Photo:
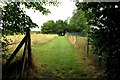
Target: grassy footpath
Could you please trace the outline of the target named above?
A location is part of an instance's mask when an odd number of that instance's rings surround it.
[[[94,57],[86,57],[84,52],[85,52],[84,46],[85,46],[84,42],[86,41],[80,38],[80,40],[77,44],[77,45],[72,42],[74,42],[74,38],[70,39],[72,38],[61,36],[38,35],[34,35],[31,39],[32,43],[33,64],[31,67],[27,67],[25,73],[24,77],[29,78],[28,80],[35,78],[34,80],[87,80],[89,77],[89,80],[93,80],[93,78],[98,78],[100,77],[102,72],[104,72],[99,69],[98,65],[96,65],[97,62],[92,58]],[[22,66],[20,62],[22,60],[19,60],[19,55],[17,58],[16,56],[15,62],[10,65],[6,70],[4,66],[3,69],[3,77],[6,78],[6,77],[13,80],[12,77],[15,77],[17,80],[19,75],[20,77],[21,70],[20,72],[21,68],[20,67]],[[50,79],[52,78],[58,78],[56,79]],[[81,78],[85,78],[86,79],[81,79]],[[11,49],[14,49],[14,45],[13,48]],[[36,66],[33,65],[35,64]],[[6,80],[8,80],[7,78]],[[58,79],[59,78],[61,79]],[[66,79],[63,79],[64,78]]]
[[[72,44],[68,41],[68,39],[62,36],[58,36],[60,37],[57,37],[53,39],[47,43],[42,46],[38,46],[40,45],[33,47],[33,53],[37,64],[39,63],[41,67],[40,69],[41,70],[37,72],[39,73],[38,76],[41,77],[55,77],[66,78],[64,77],[71,78],[78,78],[85,77],[85,75],[83,71],[77,63],[75,56],[76,55],[76,51]]]

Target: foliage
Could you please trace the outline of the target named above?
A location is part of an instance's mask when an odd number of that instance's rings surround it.
[[[69,25],[67,20],[63,21],[64,20],[59,20],[54,23],[53,24],[54,21],[49,21],[43,24],[42,28],[41,26],[42,30],[41,28],[42,33],[48,33],[46,34],[50,33],[54,33],[62,36],[63,35],[64,36],[66,32],[77,32],[78,33],[79,32],[82,36],[86,36],[87,35],[86,33],[88,30],[89,25],[88,27],[87,22],[87,21],[84,15],[85,14],[84,11],[80,10],[75,10],[73,15],[71,19],[70,17],[70,20]],[[49,23],[51,22],[51,24]]]
[[[55,29],[56,33],[61,36],[64,36],[66,32],[67,28],[67,23],[66,22],[62,20],[58,20],[57,22],[56,20]]]
[[[58,3],[59,2],[50,1],[46,1],[42,0],[41,2],[41,0],[38,2],[7,2],[3,1],[3,6],[0,5],[0,9],[2,9],[2,28],[1,27],[0,29],[2,29],[2,35],[5,37],[7,35],[11,35],[15,34],[22,33],[22,34],[26,32],[26,28],[28,27],[31,28],[36,27],[38,26],[34,23],[32,21],[29,16],[26,15],[24,9],[20,7],[22,6],[20,5],[24,5],[24,6],[29,9],[32,8],[34,10],[38,10],[44,14],[46,15],[47,14],[51,12],[47,9],[43,7],[43,3],[45,5],[49,4],[52,5],[57,5]],[[7,43],[6,41],[5,43]]]
[[[41,27],[41,31],[43,34],[47,34],[51,33],[51,34],[55,33],[53,29],[54,29],[55,23],[53,20],[51,20],[42,24],[44,25],[42,26]]]
[[[65,21],[61,20],[59,20],[55,22],[51,20],[51,21],[46,22],[42,25],[44,26],[41,26],[41,32],[44,34],[57,34],[61,36],[63,35],[64,36],[67,29],[67,23]]]
[[[105,74],[105,78],[108,79],[119,79],[119,74],[120,70],[119,68],[120,66],[117,64],[120,64],[120,58],[119,60],[120,53],[119,55],[120,51],[119,49],[120,47],[120,29],[119,25],[120,25],[119,21],[120,17],[120,7],[119,3],[115,2],[114,3],[110,2],[101,2],[97,3],[99,2],[94,3],[90,2],[88,3],[81,3],[77,5],[78,9],[82,8],[86,13],[86,16],[88,20],[89,24],[94,26],[96,27],[91,27],[91,32],[90,36],[92,45],[93,45],[94,53],[100,56],[100,57],[104,63],[105,68],[106,66]]]
[[[1,7],[2,9],[2,18],[3,30],[2,28],[3,33],[1,34],[5,35],[17,33],[24,33],[26,31],[26,27],[33,28],[33,27],[37,27],[38,26],[34,23],[32,21],[29,16],[26,15],[24,10],[23,9],[22,7],[21,9],[21,5],[23,5],[27,8],[29,9],[38,10],[44,14],[46,15],[47,14],[51,12],[47,9],[42,6],[45,5],[52,5],[56,6],[60,3],[58,1],[54,1],[50,0],[50,1],[39,0],[36,2],[23,2],[20,0],[17,2],[7,2],[3,1],[3,5],[5,6]]]
[[[78,32],[83,36],[85,36],[87,31],[88,31],[88,28],[87,21],[84,15],[85,14],[84,11],[83,12],[80,8],[79,10],[75,10],[73,14],[72,18],[70,18],[70,21],[69,26],[70,24],[69,28],[69,32]]]
[[[8,50],[7,46],[10,45],[12,45],[13,40],[12,42],[12,40],[7,38],[8,37],[3,36],[3,40],[0,40],[0,43],[2,43],[2,50],[3,52],[7,52]]]
[[[31,7],[40,11],[44,14],[44,13],[48,13],[46,9],[42,7],[41,6],[40,4],[32,2],[28,3],[24,2],[9,2],[11,3],[6,3],[5,7],[4,5],[3,8],[2,13],[3,27],[2,34],[5,35],[17,33],[24,33],[26,30],[25,31],[26,27],[30,27],[30,28],[38,26],[34,23],[33,23],[29,16],[27,16],[23,10],[23,9],[20,8],[21,3],[22,4],[26,6],[27,8],[31,8]]]

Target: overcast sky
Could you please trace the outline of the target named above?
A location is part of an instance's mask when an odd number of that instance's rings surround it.
[[[46,8],[47,8],[52,12],[50,14],[46,15],[44,15],[38,11],[33,12],[35,11],[31,9],[25,9],[27,15],[30,16],[30,17],[32,20],[34,22],[40,27],[43,23],[48,21],[49,20],[54,20],[55,21],[61,19],[61,20],[65,20],[69,17],[71,17],[73,12],[76,7],[74,2],[72,1],[74,0],[60,0],[61,4],[57,7],[58,6],[46,6]],[[32,29],[32,30],[37,31],[41,29],[34,28],[36,29]],[[83,0],[79,0],[81,1]]]

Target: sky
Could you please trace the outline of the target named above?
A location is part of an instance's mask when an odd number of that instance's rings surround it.
[[[40,31],[41,28],[40,27],[43,23],[48,21],[49,20],[54,20],[55,21],[61,19],[61,20],[65,20],[70,17],[72,17],[74,9],[76,9],[75,2],[72,0],[60,0],[61,4],[57,7],[58,6],[45,6],[46,8],[50,10],[51,13],[47,14],[49,15],[43,15],[41,12],[32,10],[33,9],[25,9],[27,15],[30,16],[30,17],[34,23],[36,23],[39,27],[39,29],[37,28],[32,29],[32,31]],[[83,1],[81,0],[80,0],[78,1]]]

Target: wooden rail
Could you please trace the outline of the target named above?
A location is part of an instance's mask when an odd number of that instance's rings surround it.
[[[32,60],[31,49],[31,43],[30,30],[31,29],[27,28],[25,37],[24,37],[20,43],[14,51],[10,57],[7,61],[4,66],[7,68],[11,63],[13,59],[14,59],[16,55],[24,44],[25,44],[23,53],[22,57],[22,61],[21,72],[19,78],[19,80],[22,80],[23,78],[24,72],[26,68],[26,64],[28,66],[30,66],[32,61],[30,60]],[[27,62],[26,63],[26,61],[27,61]]]

